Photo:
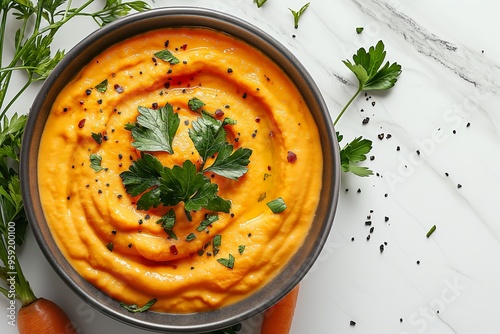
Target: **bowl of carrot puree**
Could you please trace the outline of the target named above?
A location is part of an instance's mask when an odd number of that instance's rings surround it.
[[[68,53],[43,86],[30,113],[21,158],[24,197],[30,222],[40,247],[55,270],[72,289],[91,305],[109,316],[134,326],[154,331],[201,332],[225,328],[262,312],[286,295],[306,274],[321,251],[333,223],[339,188],[339,158],[338,145],[328,110],[314,81],[293,54],[264,32],[236,17],[200,8],[171,7],[130,15],[91,34]]]

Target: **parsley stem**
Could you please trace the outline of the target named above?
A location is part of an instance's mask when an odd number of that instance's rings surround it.
[[[361,92],[363,88],[362,85],[359,85],[359,87],[355,94],[354,94],[341,111],[335,120],[333,124],[335,126],[342,116],[347,109],[354,100]]]

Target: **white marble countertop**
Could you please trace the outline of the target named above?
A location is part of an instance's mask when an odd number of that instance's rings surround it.
[[[500,255],[500,221],[496,211],[500,206],[500,49],[498,42],[500,2],[493,0],[464,1],[396,0],[313,0],[295,30],[289,7],[298,10],[306,0],[269,0],[260,8],[251,0],[157,0],[151,2],[154,7],[177,5],[201,6],[229,13],[244,19],[266,31],[281,42],[297,56],[316,81],[334,118],[358,87],[355,77],[340,61],[350,58],[359,47],[369,47],[381,39],[385,43],[388,60],[402,65],[403,71],[396,86],[388,92],[359,96],[335,128],[349,140],[360,135],[373,140],[373,159],[364,163],[378,174],[365,178],[343,173],[339,204],[333,228],[319,259],[302,283],[291,334],[311,333],[408,334],[495,333],[500,327],[500,263],[495,254]],[[78,323],[79,333],[147,333],[117,322],[95,311],[63,284],[40,252],[30,233],[26,245],[20,252],[21,262],[36,294],[55,300]],[[68,50],[91,30],[79,29],[64,32],[57,42]],[[256,317],[244,324],[241,334],[259,333],[260,319]],[[36,92],[36,86],[14,110],[23,113]],[[4,334],[17,333],[2,315],[0,322],[0,332]],[[6,313],[7,300],[0,299],[0,314]],[[434,224],[438,228],[428,239],[425,235]],[[368,219],[372,222],[373,233],[365,223]],[[356,27],[365,27],[361,34],[356,33]],[[361,123],[365,117],[371,118],[367,125]],[[386,243],[384,251],[379,246]]]

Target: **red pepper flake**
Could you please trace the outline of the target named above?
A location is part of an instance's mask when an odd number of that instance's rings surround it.
[[[114,87],[115,91],[120,94],[124,92],[124,88],[121,86],[117,84],[115,84]]]
[[[85,124],[86,120],[87,119],[83,119],[79,121],[78,126],[79,128],[83,128]]]
[[[295,163],[297,160],[297,156],[294,152],[290,151],[288,151],[287,157],[287,161],[290,163]]]
[[[187,48],[187,44],[183,44],[181,47],[182,50],[186,50]]]
[[[224,112],[220,109],[217,109],[215,112],[215,116],[218,117],[222,117],[224,116]]]
[[[174,255],[178,255],[178,251],[175,245],[171,245],[170,248],[170,252]]]
[[[268,171],[271,171],[271,166],[269,164],[267,167]]]

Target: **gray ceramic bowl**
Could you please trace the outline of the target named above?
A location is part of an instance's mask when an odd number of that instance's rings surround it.
[[[34,103],[30,112],[22,147],[21,158],[21,175],[23,198],[32,230],[42,251],[57,273],[80,297],[98,310],[115,319],[146,330],[169,332],[205,332],[230,326],[258,314],[271,306],[287,294],[301,280],[311,267],[318,256],[326,240],[332,225],[336,208],[340,181],[339,152],[335,132],[326,106],[319,90],[309,74],[294,56],[278,42],[262,31],[242,20],[226,14],[206,9],[186,7],[173,7],[152,10],[129,16],[100,29],[86,38],[71,50],[45,82]],[[193,314],[175,314],[152,312],[133,314],[123,309],[116,300],[112,299],[84,280],[70,265],[57,247],[46,222],[40,202],[37,179],[37,162],[40,138],[53,101],[61,90],[83,66],[109,46],[135,35],[159,28],[178,26],[192,26],[207,27],[225,32],[247,42],[260,50],[282,67],[302,93],[316,121],[322,138],[324,162],[323,188],[315,219],[304,244],[278,276],[248,298],[232,305],[212,311]]]

